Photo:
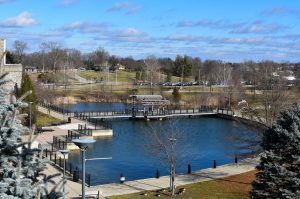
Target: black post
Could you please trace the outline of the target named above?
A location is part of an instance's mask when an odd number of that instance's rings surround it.
[[[214,168],[218,167],[217,166],[216,160],[214,160],[213,167]]]
[[[160,173],[158,167],[156,173],[156,178],[158,179],[160,177]]]
[[[62,162],[61,160],[62,160],[60,156],[59,158],[59,165],[61,168]]]
[[[191,166],[192,165],[188,164],[188,174],[191,174]]]
[[[237,155],[235,155],[235,164],[237,164],[238,160]]]
[[[69,170],[70,174],[74,174],[73,173],[72,163],[69,163]]]
[[[89,174],[87,174],[87,184],[89,188],[91,184],[90,182],[91,180],[91,175]]]

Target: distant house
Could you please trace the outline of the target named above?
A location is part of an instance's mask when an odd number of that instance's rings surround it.
[[[37,73],[38,72],[38,68],[35,66],[25,66],[24,69],[25,72],[28,73]]]
[[[118,70],[125,70],[126,69],[125,66],[124,66],[120,64],[118,64],[117,67]]]

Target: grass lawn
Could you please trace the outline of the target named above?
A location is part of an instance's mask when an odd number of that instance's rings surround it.
[[[36,125],[39,126],[50,126],[52,122],[61,122],[62,120],[52,117],[42,113],[38,112],[37,120]]]
[[[249,172],[221,179],[198,183],[182,186],[178,188],[182,187],[186,188],[186,192],[182,195],[178,195],[174,198],[185,199],[198,199],[202,198],[213,199],[243,199],[249,198],[249,192],[251,189],[251,182],[255,179],[255,175],[256,171]],[[111,197],[107,197],[110,199],[146,199],[144,198],[151,199],[158,198],[155,191],[149,191],[147,197],[141,194],[146,192],[119,196]],[[161,198],[165,199],[166,198],[172,198],[169,196],[167,194],[161,193]]]

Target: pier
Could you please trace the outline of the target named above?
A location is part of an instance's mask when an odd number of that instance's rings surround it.
[[[74,112],[73,114],[76,119],[83,120],[91,121],[96,121],[96,119],[101,119],[98,121],[102,121],[112,119],[129,119],[156,120],[160,120],[165,118],[178,117],[191,117],[208,116],[215,115],[217,114],[216,110],[212,107],[206,106],[204,106],[199,108],[181,109],[167,109],[145,110],[147,109],[139,110],[132,109],[132,110],[127,109],[121,112],[116,112],[112,111],[106,112]]]

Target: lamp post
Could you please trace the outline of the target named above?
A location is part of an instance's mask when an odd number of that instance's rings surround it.
[[[91,144],[95,142],[95,140],[94,139],[84,138],[82,139],[73,139],[72,142],[77,146],[80,148],[82,156],[82,199],[85,199],[85,159],[86,161],[85,156],[85,152],[88,147],[88,144]]]
[[[64,150],[59,150],[62,154],[64,156],[64,160],[63,173],[63,199],[65,198],[65,186],[66,180],[65,176],[66,164],[66,160],[65,156],[68,154],[69,150],[63,149]]]
[[[32,103],[34,102],[29,102],[29,127],[31,131],[32,125]]]

